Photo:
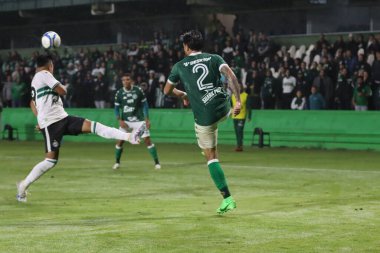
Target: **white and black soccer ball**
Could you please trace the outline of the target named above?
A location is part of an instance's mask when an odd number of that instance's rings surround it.
[[[55,32],[53,31],[49,31],[45,33],[44,33],[41,39],[41,43],[42,45],[45,49],[58,48],[61,44],[61,39],[59,35]]]

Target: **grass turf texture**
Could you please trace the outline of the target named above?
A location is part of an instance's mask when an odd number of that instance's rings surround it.
[[[196,145],[179,145],[157,144],[163,169],[157,172],[144,145],[134,146],[126,145],[120,170],[112,171],[114,144],[64,143],[58,165],[31,186],[27,204],[17,203],[15,199],[15,182],[23,178],[43,156],[43,142],[7,142],[1,141],[0,149],[0,252],[202,252],[377,252],[380,248],[380,155],[375,152],[335,151],[292,149],[259,149],[247,148],[243,153],[235,153],[232,146],[220,146],[221,162],[238,207],[235,211],[219,217],[215,212],[221,201],[208,173],[207,167]]]

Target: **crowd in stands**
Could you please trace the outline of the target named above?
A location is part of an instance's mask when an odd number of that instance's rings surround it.
[[[228,34],[223,26],[219,25],[206,33],[206,51],[221,55],[231,67],[249,95],[251,107],[255,109],[293,109],[380,110],[380,42],[373,34],[366,37],[359,35],[340,36],[338,40],[333,41],[321,34],[320,39],[311,45],[292,46],[288,47],[276,45],[263,33],[257,33],[251,30],[247,32],[242,29],[234,29],[232,34]],[[131,72],[136,84],[144,90],[151,108],[175,108],[183,106],[176,98],[163,95],[163,87],[173,64],[184,57],[180,39],[168,39],[163,32],[154,34],[153,42],[127,43],[101,51],[96,48],[83,48],[72,51],[65,50],[61,53],[54,52],[55,75],[66,87],[68,91],[64,101],[66,107],[97,108],[106,108],[113,107],[114,93],[122,86],[120,78],[122,73]],[[1,92],[4,107],[27,107],[30,99],[30,83],[35,71],[35,61],[38,51],[26,58],[21,57],[17,52],[13,51],[6,58],[1,60]]]

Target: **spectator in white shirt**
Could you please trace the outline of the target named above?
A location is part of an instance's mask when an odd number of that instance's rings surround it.
[[[290,75],[290,71],[287,69],[285,73],[285,75],[282,82],[282,87],[283,91],[282,98],[282,109],[290,109],[290,105],[293,97],[293,91],[296,85],[296,78]]]
[[[94,77],[98,77],[98,76],[100,73],[103,77],[105,73],[105,66],[103,66],[101,67],[99,63],[96,63],[95,68],[92,70],[91,75]]]
[[[303,96],[301,91],[299,89],[296,93],[296,95],[293,99],[291,103],[291,109],[294,110],[304,110],[305,106],[306,99]]]

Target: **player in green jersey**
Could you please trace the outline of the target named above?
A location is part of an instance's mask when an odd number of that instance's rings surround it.
[[[230,193],[224,174],[218,159],[217,147],[218,123],[227,118],[230,112],[230,102],[227,93],[223,88],[221,80],[221,74],[227,78],[229,87],[237,99],[236,103],[233,109],[233,114],[236,115],[240,112],[241,107],[240,96],[240,88],[236,77],[231,69],[219,55],[204,53],[201,51],[203,46],[203,38],[201,33],[193,30],[182,35],[183,47],[186,57],[174,65],[168,78],[164,91],[165,95],[172,94],[183,99],[185,104],[190,102],[194,116],[195,124],[195,131],[199,146],[204,152],[212,179],[224,198],[217,212],[221,214],[236,208],[236,204]],[[179,81],[183,84],[186,92],[174,88]]]
[[[155,145],[151,142],[149,129],[150,129],[149,113],[147,100],[142,90],[137,86],[133,85],[133,81],[131,75],[127,73],[122,76],[122,81],[123,87],[116,92],[115,99],[115,114],[120,126],[120,130],[125,132],[130,131],[134,132],[143,126],[145,130],[141,136],[144,140],[149,152],[155,163],[155,169],[161,169]],[[116,171],[120,166],[120,160],[123,149],[124,140],[118,140],[116,146],[115,153],[116,163],[112,166]]]

